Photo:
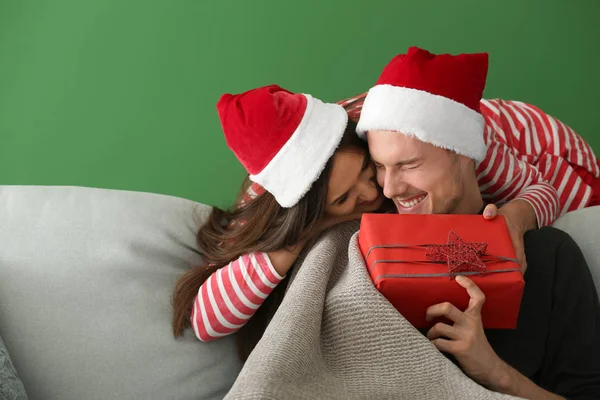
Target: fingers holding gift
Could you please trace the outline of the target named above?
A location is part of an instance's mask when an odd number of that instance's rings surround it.
[[[498,209],[496,205],[494,204],[488,204],[485,208],[483,213],[484,219],[495,219],[498,214]]]
[[[456,339],[460,339],[460,332],[454,327],[442,322],[438,322],[428,331],[426,336],[429,340],[434,341],[439,338]]]
[[[460,275],[456,277],[456,282],[466,289],[470,297],[468,308],[464,313],[457,308],[452,304],[448,302],[437,304],[432,306],[427,309],[426,316],[427,321],[432,321],[437,318],[444,317],[457,324],[463,324],[469,316],[480,318],[481,309],[485,301],[485,295],[477,285],[470,279]]]
[[[479,316],[484,303],[486,298],[485,294],[481,290],[472,280],[464,276],[456,276],[456,282],[464,288],[466,289],[470,297],[469,306],[465,312],[471,314],[477,315]]]
[[[463,312],[450,303],[446,302],[429,307],[426,314],[426,319],[430,321],[436,318],[445,318],[455,324],[451,325],[440,322],[434,325],[427,333],[427,338],[441,351],[447,352],[456,355],[469,350],[478,342],[478,337],[483,334],[483,329],[481,321],[481,310],[482,306],[485,301],[485,295],[481,290],[472,280],[459,275],[456,279],[457,283],[466,289],[470,297],[469,305],[466,311]]]
[[[455,323],[462,323],[466,315],[462,312],[452,304],[448,302],[438,304],[434,305],[428,308],[426,312],[426,321],[432,321],[437,318],[445,318]]]

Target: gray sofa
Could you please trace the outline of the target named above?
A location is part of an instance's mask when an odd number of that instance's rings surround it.
[[[210,343],[200,343],[190,331],[183,339],[174,339],[170,327],[170,295],[177,277],[188,268],[202,261],[195,247],[195,233],[210,209],[206,206],[183,199],[153,194],[73,187],[34,187],[0,186],[0,333],[30,400],[109,399],[216,399],[224,396],[241,368],[232,336]],[[600,207],[567,214],[555,223],[557,227],[570,233],[583,249],[596,282],[600,282]],[[0,369],[4,363],[0,352]],[[8,361],[5,357],[4,368],[8,368]]]

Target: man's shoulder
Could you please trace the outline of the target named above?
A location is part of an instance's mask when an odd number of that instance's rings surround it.
[[[558,249],[562,246],[577,246],[577,245],[570,235],[564,231],[550,226],[546,226],[541,228],[529,231],[525,234],[524,239],[526,249],[533,247],[544,249],[551,251]]]

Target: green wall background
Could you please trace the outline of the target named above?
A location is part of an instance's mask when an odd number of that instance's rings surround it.
[[[596,0],[412,1],[305,0],[301,2],[277,0],[0,0],[0,184],[78,185],[155,192],[184,197],[211,204],[228,205],[237,192],[244,172],[226,147],[214,106],[222,92],[240,92],[259,85],[274,83],[332,101],[367,90],[389,59],[414,44],[436,52],[490,52],[490,73],[485,96],[523,100],[537,105],[571,125],[599,151],[600,147],[600,73],[600,2]]]

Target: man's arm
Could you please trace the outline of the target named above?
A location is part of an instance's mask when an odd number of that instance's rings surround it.
[[[566,398],[550,392],[538,386],[529,379],[507,364],[502,361],[503,366],[500,371],[500,375],[494,379],[495,384],[491,385],[490,389],[501,393],[533,400],[541,399],[556,400],[564,399]]]
[[[455,357],[466,374],[480,384],[494,391],[534,400],[541,399],[565,399],[560,396],[549,392],[534,383],[503,361],[495,352],[487,340],[481,319],[481,309],[485,300],[485,295],[473,281],[463,276],[458,276],[455,281],[465,288],[471,298],[467,310],[462,312],[450,303],[443,303],[432,306],[427,310],[427,319],[431,320],[442,317],[454,322],[453,326],[443,323],[438,323],[428,331],[427,336],[440,351],[451,354]]]

